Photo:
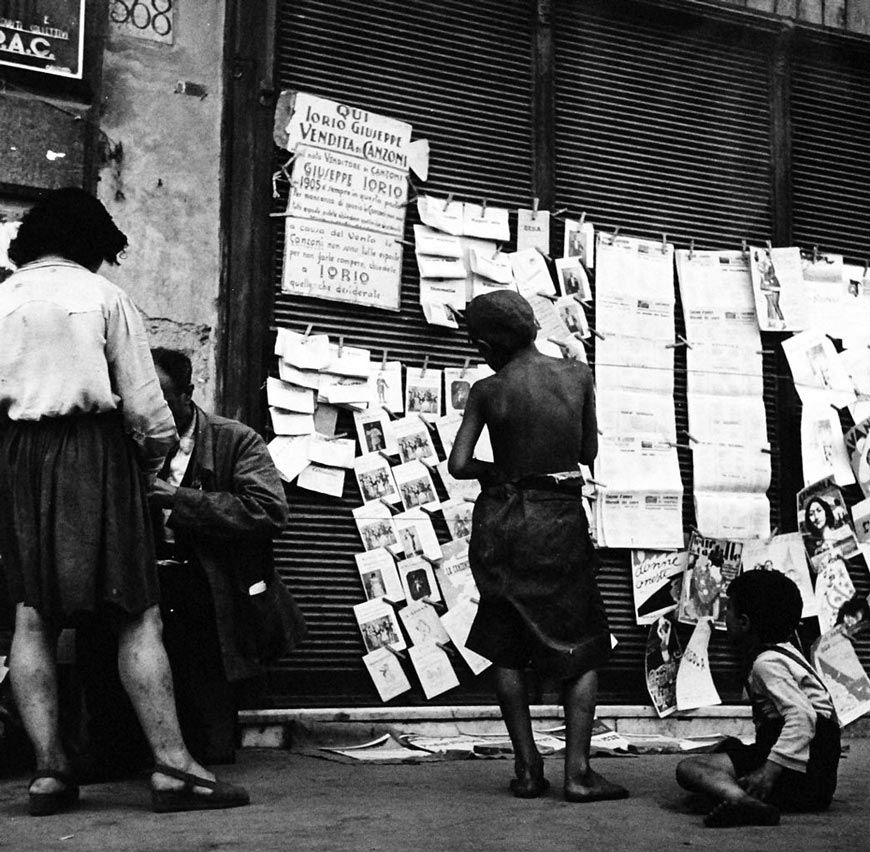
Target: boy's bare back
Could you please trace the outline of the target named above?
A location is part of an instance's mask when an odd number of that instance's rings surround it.
[[[575,470],[578,463],[591,463],[597,452],[597,430],[592,373],[588,366],[573,360],[552,358],[542,354],[532,346],[517,355],[493,375],[473,385],[468,400],[464,419],[455,442],[451,462],[459,466],[470,459],[483,425],[488,427],[493,450],[495,466],[504,479],[510,480],[529,475]]]

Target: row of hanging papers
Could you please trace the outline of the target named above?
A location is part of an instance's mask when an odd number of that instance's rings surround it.
[[[553,281],[541,246],[503,254],[496,243],[469,246],[467,235],[442,233],[430,225],[416,226],[419,257],[461,260],[467,275],[460,280],[456,269],[419,264],[421,272],[450,272],[456,279],[431,277],[421,289],[424,314],[432,287],[446,286],[454,300],[444,314],[449,325],[474,295],[494,287],[513,286],[531,302],[540,326],[537,345],[551,354],[585,358],[582,343],[596,335],[596,375],[601,448],[595,474],[588,471],[590,517],[600,546],[650,548],[658,557],[677,556],[684,544],[673,393],[673,351],[686,346],[689,429],[685,436],[695,458],[695,503],[699,530],[722,548],[782,546],[770,533],[767,499],[770,469],[764,410],[759,327],[780,332],[798,300],[786,277],[789,299],[772,300],[773,257],[795,255],[810,304],[799,316],[823,317],[853,347],[838,354],[826,334],[811,330],[795,336],[806,356],[809,380],[789,356],[799,393],[805,384],[845,401],[853,415],[862,415],[870,371],[859,330],[870,314],[870,293],[863,270],[826,255],[808,260],[797,250],[675,251],[670,243],[595,233],[588,221],[567,220],[564,255],[555,262],[558,283]],[[364,503],[354,514],[365,551],[356,557],[367,601],[355,610],[367,651],[364,660],[383,701],[411,688],[399,657],[407,652],[428,698],[455,686],[456,652],[474,672],[488,664],[462,644],[476,609],[476,593],[467,562],[467,540],[477,484],[452,480],[445,467],[471,383],[490,372],[480,365],[444,369],[412,368],[327,338],[280,329],[276,344],[280,379],[269,379],[269,401],[276,438],[270,447],[284,476],[304,487],[341,497],[345,470],[353,468]],[[804,614],[825,612],[823,638],[843,637],[837,598],[820,592],[833,586],[850,602],[848,572],[829,567],[822,586],[803,583],[812,603]],[[708,617],[692,615],[693,565],[684,564],[679,574],[684,595],[681,622],[705,625]],[[334,435],[337,406],[353,409],[360,455],[352,438]],[[674,260],[685,313],[686,337],[674,339]],[[592,298],[587,272],[596,266],[596,329],[590,329],[584,310]],[[431,521],[432,511],[443,511],[452,540],[440,544]],[[707,564],[723,606],[725,585],[735,573]],[[713,693],[690,688],[680,709]],[[440,504],[433,476],[440,478],[450,500]],[[837,456],[829,447],[814,454],[834,464]],[[492,458],[485,435],[476,455]],[[842,368],[823,367],[820,352]],[[533,209],[526,216],[548,218],[549,214]]]

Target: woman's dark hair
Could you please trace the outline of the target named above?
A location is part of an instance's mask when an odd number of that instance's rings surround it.
[[[18,267],[47,255],[58,255],[90,269],[97,269],[102,262],[118,264],[118,255],[129,245],[126,235],[120,231],[101,202],[83,190],[72,187],[53,191],[47,194],[26,213],[17,232],[8,249],[8,256]]]
[[[815,531],[817,528],[809,521],[809,509],[813,504],[817,504],[822,507],[825,517],[825,526],[831,528],[835,526],[836,522],[831,505],[825,500],[818,496],[814,496],[806,503],[804,510],[804,519],[805,525],[809,531]]]
[[[795,631],[800,621],[803,605],[801,594],[795,583],[781,572],[774,570],[753,570],[743,573],[732,581],[727,590],[727,596],[736,614],[747,616],[752,629],[764,644],[787,641]]]
[[[166,348],[159,347],[151,349],[151,354],[154,364],[162,370],[170,379],[176,392],[181,393],[189,393],[193,391],[192,378],[192,365],[190,359],[182,352]]]

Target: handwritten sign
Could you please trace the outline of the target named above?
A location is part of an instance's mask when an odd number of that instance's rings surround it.
[[[0,5],[0,64],[63,77],[81,79],[83,66],[84,24],[85,0],[42,0],[38,3],[4,3]]]
[[[285,245],[282,290],[288,293],[366,305],[391,310],[400,310],[398,284],[401,277],[402,249],[393,236],[323,222],[287,217],[285,227]]]
[[[136,38],[168,44],[174,44],[174,26],[175,4],[174,0],[111,0],[109,19],[111,27],[116,32]]]

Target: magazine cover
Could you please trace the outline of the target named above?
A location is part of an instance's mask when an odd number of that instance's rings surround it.
[[[697,624],[700,618],[711,617],[715,629],[725,630],[724,618],[727,599],[727,587],[739,571],[743,547],[743,542],[705,537],[693,530],[689,545],[686,570],[683,581],[677,620],[686,624]]]

